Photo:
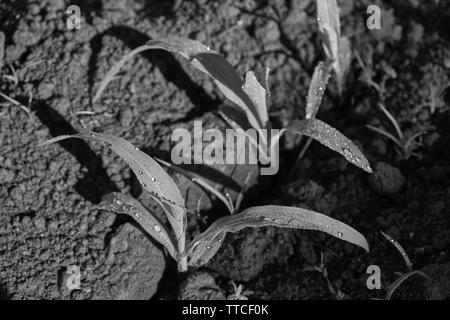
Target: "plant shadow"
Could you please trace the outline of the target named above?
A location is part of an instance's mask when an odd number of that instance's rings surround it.
[[[119,191],[116,185],[108,176],[102,165],[102,159],[90,147],[87,143],[79,139],[71,139],[58,142],[58,144],[75,157],[78,162],[88,170],[88,173],[80,180],[75,184],[75,190],[85,199],[93,203],[98,204],[102,196],[114,191]],[[52,137],[54,137],[65,134],[76,134],[77,132],[65,118],[55,110],[43,102],[37,101],[31,108],[37,117],[49,130]]]
[[[192,103],[195,107],[191,110],[181,119],[172,122],[170,123],[185,122],[201,116],[205,113],[217,109],[220,104],[219,100],[211,98],[200,85],[196,84],[186,73],[175,58],[170,54],[162,50],[145,51],[140,53],[147,61],[156,66],[167,80],[175,85],[180,91],[184,91]],[[94,80],[97,69],[97,65],[98,57],[102,48],[102,38],[106,36],[113,36],[123,41],[129,48],[134,48],[148,42],[152,38],[143,33],[126,26],[115,26],[108,29],[104,32],[93,37],[90,42],[92,50],[91,58],[89,62],[88,73],[89,91],[92,98],[93,96]]]

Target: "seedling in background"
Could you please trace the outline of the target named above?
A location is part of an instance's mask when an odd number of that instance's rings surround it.
[[[320,264],[315,266],[310,266],[306,267],[301,271],[308,271],[317,272],[321,274],[325,280],[327,284],[328,288],[330,292],[336,299],[337,300],[343,300],[345,297],[345,295],[339,288],[336,290],[329,279],[326,265],[324,261],[324,256],[322,251],[321,253]]]
[[[234,293],[228,296],[227,299],[228,300],[248,300],[248,296],[252,295],[255,293],[252,291],[248,290],[244,290],[244,288],[242,284],[236,285],[234,281],[231,281],[230,284],[232,285]]]
[[[77,138],[101,143],[117,153],[130,167],[141,184],[144,193],[159,203],[165,212],[169,225],[167,226],[148,210],[137,200],[127,195],[115,192],[105,196],[102,208],[109,211],[130,215],[153,238],[167,249],[168,254],[177,261],[179,272],[186,272],[188,267],[197,268],[208,262],[217,252],[221,246],[225,237],[228,232],[235,233],[247,227],[258,227],[271,226],[322,231],[342,240],[355,244],[369,252],[368,243],[362,234],[349,226],[339,221],[322,214],[309,210],[295,207],[275,206],[268,205],[248,208],[240,213],[219,218],[212,225],[186,245],[187,238],[186,234],[187,214],[185,203],[178,188],[173,180],[154,159],[124,139],[110,135],[85,131],[74,135],[62,135],[49,140],[41,145],[42,146],[61,141],[70,138]]]
[[[404,260],[407,267],[408,272],[404,274],[400,274],[399,278],[396,279],[392,284],[387,287],[385,300],[390,300],[392,296],[396,290],[401,284],[412,276],[416,274],[426,278],[426,279],[430,279],[429,276],[422,272],[423,271],[413,270],[413,266],[406,252],[400,244],[390,236],[384,232],[380,231],[383,236],[390,242],[394,245],[394,246],[399,252]]]
[[[405,136],[400,127],[394,116],[380,103],[378,105],[393,126],[397,135],[395,136],[384,129],[370,125],[366,125],[369,129],[387,138],[396,144],[397,148],[398,146],[400,156],[405,159],[408,159],[412,156],[419,156],[414,151],[419,145],[416,139],[423,135],[427,133],[427,131],[423,130],[416,133],[409,137]]]
[[[365,49],[365,62],[361,57],[357,51],[355,54],[355,56],[362,70],[362,74],[360,80],[370,87],[376,90],[378,95],[380,103],[384,103],[386,95],[386,83],[388,80],[397,78],[397,73],[392,67],[388,65],[383,61],[381,65],[383,73],[381,79],[378,83],[373,79],[375,75],[373,68],[373,56],[374,52],[372,47],[367,45]]]

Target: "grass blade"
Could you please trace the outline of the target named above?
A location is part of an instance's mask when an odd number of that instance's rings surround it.
[[[406,252],[400,244],[390,236],[382,231],[379,232],[388,240],[388,241],[392,243],[399,252],[403,258],[408,269],[408,271],[412,271],[413,267],[413,266]]]
[[[230,232],[234,233],[248,227],[254,227],[275,226],[280,227],[322,231],[340,239],[357,245],[369,252],[369,247],[367,242],[363,235],[349,226],[339,221],[327,216],[313,211],[295,207],[273,206],[267,206],[253,207],[245,210],[239,214],[223,217],[214,222],[206,231],[196,237],[188,246],[186,252],[190,257],[191,265],[199,266],[207,262],[205,259],[201,259],[206,255],[203,251],[220,245],[216,241],[222,233]]]
[[[119,155],[130,167],[145,190],[156,200],[162,205],[166,212],[169,221],[174,231],[178,241],[184,241],[184,225],[186,210],[183,199],[176,184],[168,174],[161,167],[156,161],[124,139],[110,135],[91,132],[92,131],[85,131],[74,135],[64,135],[53,138],[39,146],[43,146],[70,138],[77,138],[102,143]]]
[[[171,256],[176,260],[178,255],[175,245],[175,241],[172,237],[162,222],[150,212],[137,200],[130,196],[121,193],[113,192],[103,197],[102,200],[101,208],[118,214],[125,214],[131,216],[149,235],[166,248]]]
[[[295,123],[295,126],[290,128],[289,130],[305,135],[316,140],[330,149],[339,153],[345,157],[349,162],[361,168],[368,173],[372,173],[372,170],[368,161],[366,158],[355,144],[336,129],[332,127],[320,120],[316,119],[306,119]]]

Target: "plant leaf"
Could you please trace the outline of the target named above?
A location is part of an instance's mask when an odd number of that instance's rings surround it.
[[[152,197],[160,203],[165,210],[169,221],[173,229],[178,241],[184,241],[184,235],[186,210],[183,199],[176,184],[168,174],[161,167],[156,161],[124,139],[115,136],[88,131],[84,131],[74,135],[64,135],[53,138],[39,146],[43,146],[70,138],[77,138],[92,141],[99,142],[107,146],[121,157],[130,167],[143,187],[143,190],[147,191]]]
[[[172,237],[162,222],[150,212],[137,200],[130,196],[120,193],[114,192],[103,196],[102,201],[101,208],[118,214],[125,214],[131,216],[149,235],[166,248],[171,256],[176,260],[178,255],[175,246],[176,242]]]
[[[259,128],[262,126],[262,122],[259,118],[258,113],[255,106],[249,97],[242,89],[243,81],[232,66],[222,55],[197,41],[179,37],[173,36],[163,38],[159,40],[151,40],[127,54],[110,70],[100,84],[93,100],[95,102],[100,96],[108,84],[114,77],[123,65],[138,53],[148,50],[155,49],[160,49],[179,54],[190,61],[197,69],[211,76],[216,84],[225,96],[244,110],[246,111],[249,121],[254,127]]]
[[[220,115],[224,120],[231,128],[236,129],[242,128],[242,129],[246,130],[251,127],[251,126],[246,115],[245,111],[238,107],[229,105],[221,105],[218,111]]]
[[[194,238],[187,248],[186,253],[190,258],[190,265],[198,267],[208,262],[204,257],[213,257],[203,251],[215,248],[221,244],[218,240],[222,237],[222,233],[230,232],[234,233],[248,227],[257,227],[272,226],[322,231],[341,239],[359,246],[369,252],[369,246],[364,236],[354,229],[347,225],[339,221],[325,215],[309,210],[295,207],[275,206],[270,206],[251,207],[238,214],[223,217],[214,222],[206,231]]]
[[[318,111],[330,77],[330,72],[329,67],[324,64],[323,62],[319,62],[315,69],[310,83],[308,92],[306,108],[305,117],[307,119],[315,118]]]
[[[225,204],[230,213],[233,213],[233,209],[230,206],[229,202],[226,197],[198,175],[195,173],[187,171],[180,167],[165,161],[158,158],[155,158],[158,162],[170,169],[183,175],[189,178],[189,179],[214,195]]]
[[[316,119],[305,119],[294,123],[295,125],[288,129],[290,130],[305,135],[316,140],[330,149],[339,153],[345,157],[349,162],[361,168],[367,172],[372,174],[372,170],[368,161],[366,158],[355,144],[336,129],[332,127],[320,120]]]
[[[413,266],[406,252],[400,244],[389,235],[385,233],[382,231],[379,232],[390,242],[394,245],[394,246],[399,252],[403,258],[408,269],[408,271],[412,271],[413,267]]]
[[[338,55],[339,41],[341,37],[341,30],[339,14],[339,8],[336,0],[317,0],[317,17],[319,28],[320,34],[321,34],[325,52],[329,59],[333,61],[338,61]]]
[[[266,103],[266,89],[260,84],[255,75],[253,71],[248,71],[246,74],[245,83],[243,89],[244,91],[249,97],[255,106],[256,107],[256,111],[262,123],[262,127],[265,127],[268,121],[268,115]]]

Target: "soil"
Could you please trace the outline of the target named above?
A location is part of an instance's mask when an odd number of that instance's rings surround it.
[[[187,279],[177,274],[175,264],[131,219],[98,209],[101,197],[112,191],[128,192],[144,201],[155,213],[162,210],[143,196],[130,168],[114,154],[101,146],[72,140],[40,149],[37,145],[55,136],[87,129],[122,136],[144,151],[167,159],[171,149],[170,134],[175,128],[192,128],[194,120],[202,120],[205,127],[227,127],[215,111],[226,102],[211,80],[192,68],[183,58],[160,51],[147,51],[127,63],[96,104],[91,102],[98,84],[109,68],[131,49],[159,35],[173,34],[198,40],[221,52],[240,73],[271,66],[269,109],[272,126],[278,128],[304,116],[305,98],[313,68],[323,57],[312,0],[220,1],[105,0],[71,1],[81,9],[81,29],[67,30],[67,0],[9,0],[0,2],[0,30],[4,35],[4,54],[0,43],[0,92],[31,108],[31,118],[22,108],[0,99],[0,296],[4,299],[127,299],[224,298],[235,293],[231,282],[243,285],[250,299],[361,299],[384,298],[388,286],[407,270],[401,255],[378,231],[384,231],[401,244],[417,270],[422,270],[431,278],[411,277],[395,292],[393,299],[450,299],[450,106],[447,92],[433,100],[429,86],[445,87],[450,81],[450,3],[446,1],[340,1],[342,33],[350,38],[353,48],[366,62],[372,58],[375,82],[390,74],[382,96],[361,80],[362,69],[354,58],[341,98],[334,80],[330,83],[318,116],[358,144],[375,169],[372,176],[351,165],[340,156],[313,142],[293,176],[290,172],[300,148],[295,137],[287,135],[282,142],[280,172],[272,178],[254,176],[243,206],[276,204],[307,207],[343,221],[364,234],[370,245],[370,253],[318,232],[271,228],[251,229],[228,235],[222,248],[207,265]],[[188,233],[192,237],[226,212],[224,206],[180,175],[174,175],[189,208]],[[406,137],[425,129],[413,156],[403,156],[395,144],[365,127],[368,123],[396,132],[377,106],[382,101],[398,121]],[[203,172],[219,188],[235,197],[248,172],[258,172],[255,166],[225,166],[216,168],[215,175]],[[367,5],[378,4],[382,10],[382,30],[368,30],[365,25]],[[368,266],[380,266],[382,290],[369,290],[366,285]],[[80,288],[68,287],[67,270],[77,265],[81,273]],[[323,275],[310,268],[319,265],[322,257],[332,289]],[[203,199],[200,212],[196,210],[199,197]]]

